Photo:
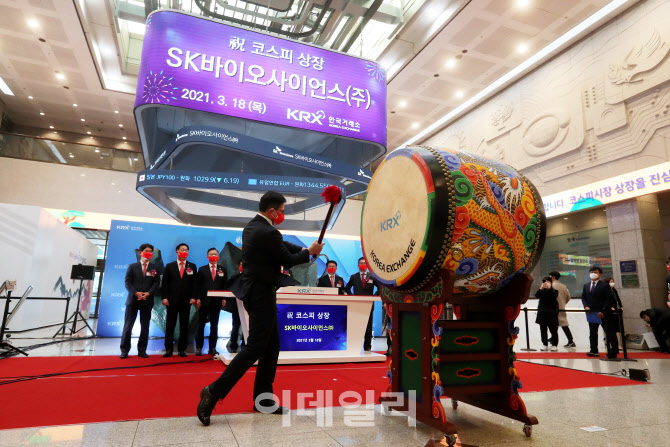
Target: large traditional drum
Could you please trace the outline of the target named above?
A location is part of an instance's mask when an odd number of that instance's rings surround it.
[[[545,239],[546,219],[541,199],[535,187],[512,167],[467,152],[419,147],[411,147],[393,151],[377,169],[369,185],[362,214],[361,235],[363,250],[373,277],[385,286],[407,291],[415,291],[427,285],[441,269],[451,269],[457,274],[453,293],[473,295],[483,294],[504,286],[515,274],[530,271],[538,260]]]

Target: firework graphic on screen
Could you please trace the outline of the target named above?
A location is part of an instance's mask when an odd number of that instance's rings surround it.
[[[372,62],[367,62],[366,65],[366,71],[367,69],[369,75],[380,81],[384,81],[385,79],[385,73],[383,69],[379,64]]]
[[[178,87],[173,86],[172,81],[173,77],[167,78],[161,72],[156,74],[151,71],[145,80],[143,90],[142,97],[145,102],[152,103],[169,103],[172,99],[176,100],[177,98],[173,96]]]

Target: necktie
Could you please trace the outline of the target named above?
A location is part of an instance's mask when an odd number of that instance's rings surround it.
[[[184,268],[184,263],[180,263],[180,277],[183,278]]]
[[[335,287],[334,280],[334,276],[330,276],[331,282],[331,286],[334,287]]]
[[[592,281],[590,292],[591,291],[592,293],[595,287],[595,283],[596,285],[595,281]]]
[[[363,289],[365,288],[366,284],[366,279],[365,275],[361,275],[362,285]]]
[[[147,263],[143,263],[143,276],[146,276],[147,268]]]
[[[215,278],[215,274],[216,270],[214,265],[211,266],[212,274],[212,279],[214,282]]]

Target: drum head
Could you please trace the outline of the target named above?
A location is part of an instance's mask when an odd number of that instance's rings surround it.
[[[394,287],[400,286],[408,281],[424,260],[430,221],[431,205],[434,200],[434,191],[431,175],[425,163],[420,157],[403,156],[399,152],[399,156],[389,157],[377,170],[370,183],[362,214],[361,235],[364,253],[371,272],[378,281],[387,286]]]

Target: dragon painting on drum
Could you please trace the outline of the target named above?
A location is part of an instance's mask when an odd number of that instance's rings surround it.
[[[361,227],[363,247],[372,274],[384,286],[411,292],[421,289],[442,269],[453,270],[456,275],[454,294],[483,295],[503,287],[518,273],[529,272],[536,263],[541,252],[546,230],[546,220],[542,203],[536,189],[525,177],[509,166],[467,152],[419,147],[411,147],[393,151],[378,168],[370,184],[364,206]]]

